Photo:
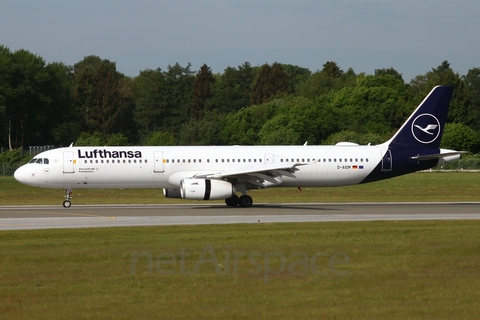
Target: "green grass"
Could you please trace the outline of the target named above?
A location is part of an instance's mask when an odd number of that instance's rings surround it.
[[[392,318],[442,319],[480,317],[480,248],[478,242],[480,221],[433,221],[413,222],[390,222],[251,224],[202,226],[185,226],[13,231],[0,231],[0,313],[4,319],[106,318],[221,319]],[[315,271],[309,264],[316,253]],[[152,269],[148,268],[148,255],[152,257]],[[287,257],[282,267],[281,255]],[[316,269],[325,274],[315,274]]]
[[[405,201],[480,201],[480,172],[422,172],[367,184],[343,187],[329,188],[302,188],[301,192],[296,188],[277,188],[249,191],[255,203],[325,202],[362,202]],[[128,189],[124,190],[114,189],[92,189],[86,190],[74,189],[72,203],[77,204],[145,204],[168,203],[189,203],[185,200],[164,198],[162,189]],[[56,189],[42,189],[21,185],[12,177],[0,177],[0,205],[15,205],[26,204],[30,205],[51,204],[59,204],[63,201],[64,191]]]

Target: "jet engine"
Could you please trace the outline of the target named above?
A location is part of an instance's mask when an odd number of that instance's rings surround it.
[[[163,191],[164,196],[167,198],[181,198],[181,194],[180,189],[174,188],[164,188]]]
[[[183,179],[180,184],[180,191],[182,199],[196,200],[216,200],[230,198],[235,194],[235,187],[230,183],[226,181],[221,180],[201,179]]]

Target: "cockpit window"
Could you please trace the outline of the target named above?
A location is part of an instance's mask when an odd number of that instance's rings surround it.
[[[47,158],[33,158],[33,159],[28,162],[30,163],[45,164],[49,164],[49,159]]]

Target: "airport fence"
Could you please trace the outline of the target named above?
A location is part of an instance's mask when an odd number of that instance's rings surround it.
[[[3,176],[13,176],[14,173],[16,169],[22,165],[22,163],[11,163],[4,162],[0,163],[0,174]]]
[[[54,145],[47,145],[45,146],[30,146],[22,151],[24,152],[19,152],[18,149],[13,151],[9,154],[2,154],[11,150],[7,147],[0,147],[0,176],[6,176],[13,175],[16,169],[26,162],[39,153],[56,148]]]

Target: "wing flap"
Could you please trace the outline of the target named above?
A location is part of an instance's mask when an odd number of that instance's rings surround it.
[[[280,164],[275,164],[260,166],[242,170],[234,171],[217,172],[197,174],[193,178],[217,179],[232,178],[243,180],[248,183],[257,187],[265,188],[269,185],[278,185],[282,184],[281,177],[285,177],[296,178],[295,172],[299,170],[298,167],[307,164],[297,163],[282,163]]]

